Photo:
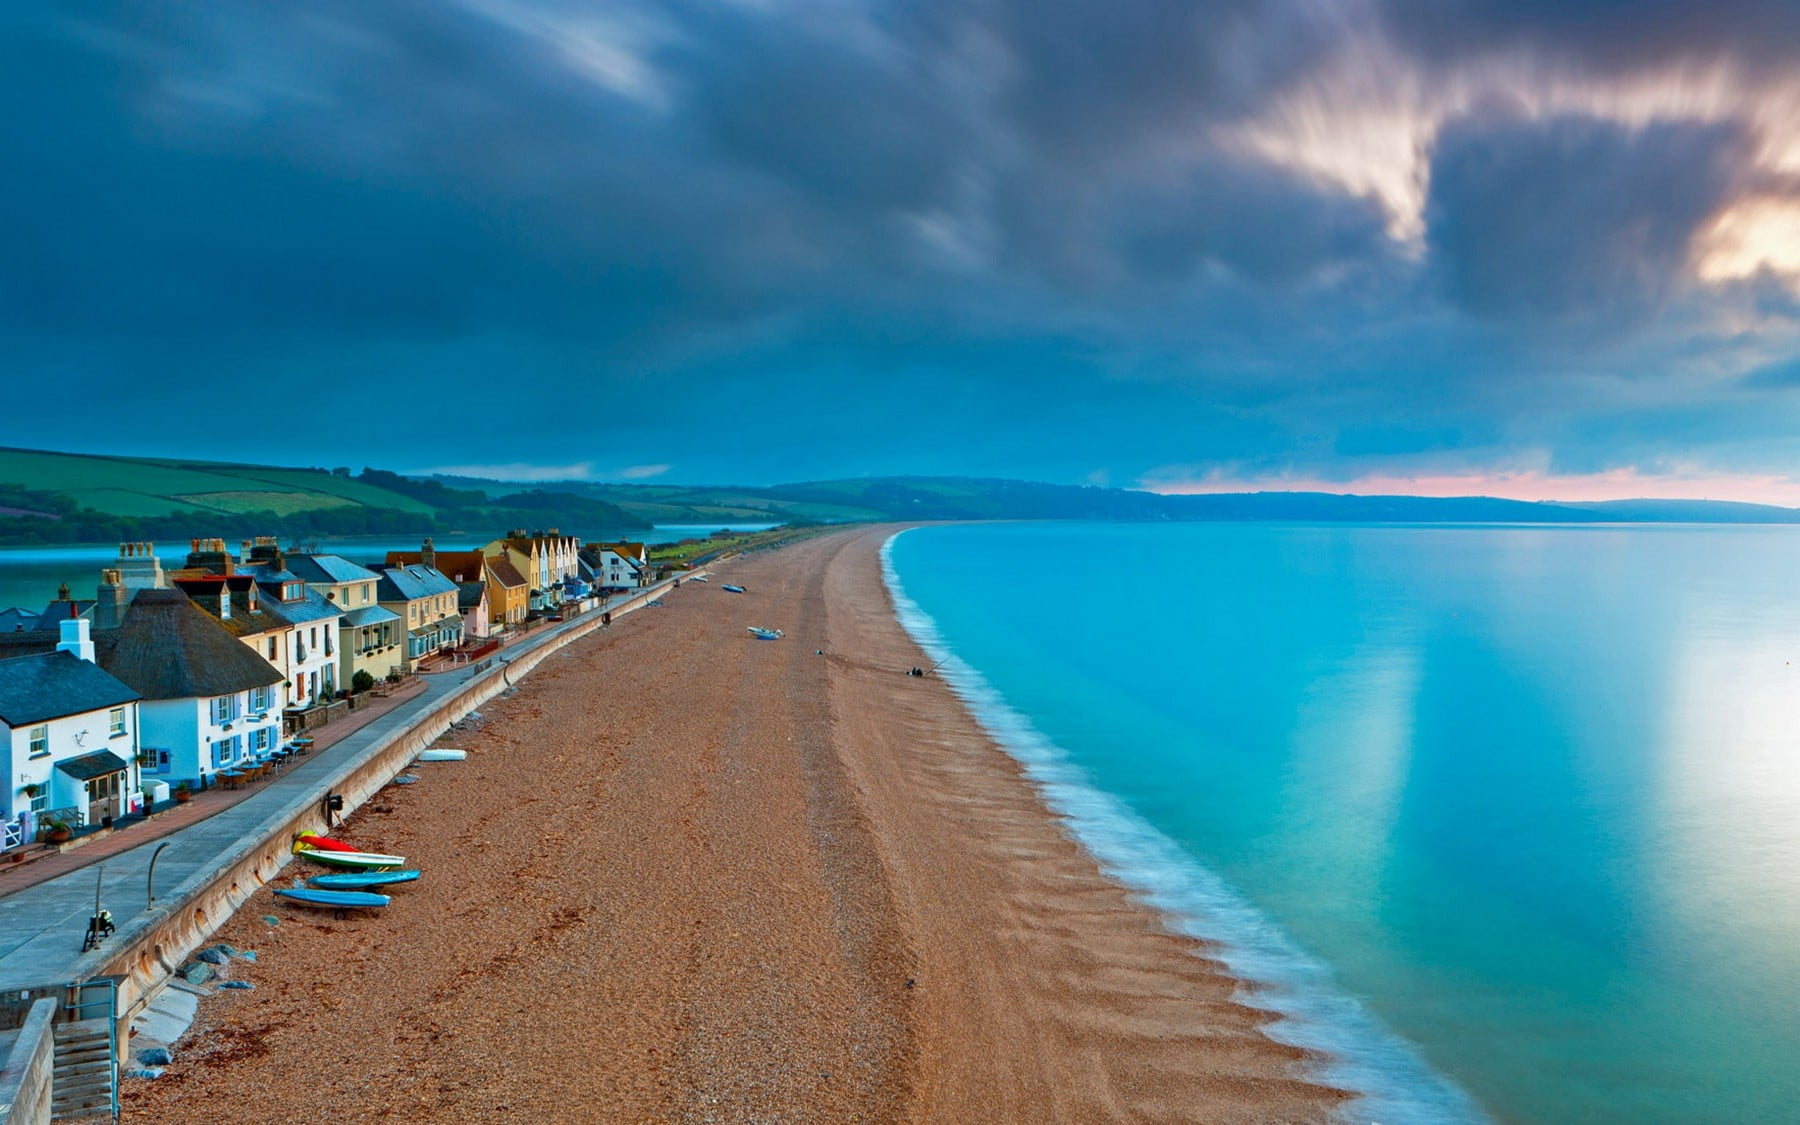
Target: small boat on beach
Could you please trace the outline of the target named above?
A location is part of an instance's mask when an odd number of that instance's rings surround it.
[[[278,897],[306,905],[340,910],[352,908],[380,908],[388,906],[391,900],[387,895],[352,891],[319,890],[306,887],[291,888],[276,888],[273,893]]]
[[[434,762],[461,761],[466,759],[467,751],[460,749],[438,748],[424,750],[417,756],[416,760],[422,762]]]
[[[688,581],[705,583],[710,581],[707,575],[697,575],[691,577]]]
[[[784,634],[781,630],[750,626],[747,630],[758,640],[773,640],[781,638]]]
[[[421,877],[421,871],[415,870],[377,870],[335,873],[315,876],[307,880],[308,887],[324,890],[339,891],[359,890],[379,886],[385,886],[415,881]]]
[[[746,592],[744,587],[730,584],[722,584],[721,589],[727,592],[741,594]]]
[[[303,845],[323,850],[346,852],[356,852],[361,850],[357,846],[332,838],[308,831],[302,831],[299,835],[294,848],[296,854]]]
[[[300,857],[321,865],[347,870],[361,871],[366,870],[399,869],[404,867],[404,857],[374,853],[330,851],[297,845],[294,854]]]

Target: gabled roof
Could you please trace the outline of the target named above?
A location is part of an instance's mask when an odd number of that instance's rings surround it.
[[[57,651],[0,661],[0,719],[13,729],[71,715],[111,708],[140,698],[138,693],[100,667],[65,651]]]
[[[89,617],[95,604],[93,600],[76,599],[52,601],[28,628],[60,633],[60,621],[78,617]]]
[[[488,556],[488,565],[490,570],[504,588],[525,588],[529,586],[527,579],[522,575],[507,556]]]
[[[289,571],[309,583],[334,584],[367,580],[377,577],[374,572],[337,555],[321,554],[317,555],[288,555],[285,560]]]
[[[380,571],[381,579],[378,588],[378,601],[408,601],[443,594],[457,593],[456,585],[436,569],[419,565],[387,566]]]
[[[256,609],[250,608],[254,581],[247,576],[212,576],[180,577],[174,580],[175,588],[232,636],[241,637],[255,636],[292,627],[292,623],[275,609],[280,604],[256,591]],[[230,591],[231,610],[229,617],[220,617],[217,607],[218,591],[222,587]]]
[[[460,610],[467,610],[479,607],[486,600],[487,586],[484,581],[459,583],[458,588],[458,606]]]
[[[311,623],[341,616],[343,611],[323,595],[309,587],[305,589],[301,597],[288,601],[276,601],[266,598],[260,602],[261,608],[294,625]]]
[[[473,581],[481,579],[488,559],[480,550],[448,551],[434,551],[434,569],[455,581],[459,573],[464,581]],[[422,551],[390,551],[387,555],[387,565],[424,565]]]
[[[156,700],[222,696],[282,682],[282,675],[177,589],[146,589],[138,592],[120,628],[99,633],[95,639],[101,667],[147,699]]]
[[[21,627],[28,630],[34,628],[39,615],[36,611],[25,609],[21,607],[11,607],[0,610],[0,632],[11,632]]]

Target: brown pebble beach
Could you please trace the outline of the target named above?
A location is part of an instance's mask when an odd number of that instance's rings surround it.
[[[418,766],[419,784],[387,787],[336,834],[369,850],[402,853],[425,877],[395,890],[388,910],[338,920],[257,894],[216,936],[260,957],[231,971],[256,989],[209,996],[162,1078],[125,1082],[124,1119],[149,1123],[318,1122],[1293,1122],[1330,1120],[1348,1095],[1307,1079],[1305,1054],[1264,1034],[1269,1019],[1218,962],[1103,875],[939,678],[905,675],[927,661],[895,620],[877,555],[891,528],[845,530],[723,564],[709,585],[690,584],[550,658],[511,695],[486,704],[477,730],[445,739],[469,760]],[[785,630],[778,642],[754,640],[750,624]]]

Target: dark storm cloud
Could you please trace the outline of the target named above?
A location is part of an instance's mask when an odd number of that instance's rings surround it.
[[[317,0],[281,6],[214,2],[11,6],[0,15],[1,209],[15,218],[0,279],[0,341],[11,368],[7,405],[32,415],[70,392],[139,387],[142,402],[71,439],[97,449],[164,433],[162,452],[192,452],[175,420],[196,396],[251,384],[332,378],[473,395],[503,384],[532,392],[493,400],[455,458],[441,454],[442,419],[401,416],[394,450],[364,453],[348,429],[319,457],[406,465],[518,461],[507,434],[527,432],[546,463],[582,462],[601,443],[623,464],[670,462],[697,427],[717,433],[682,473],[756,479],[879,470],[1016,472],[1068,479],[1113,465],[1120,480],[1162,463],[1220,461],[1277,468],[1285,457],[1373,459],[1502,442],[1511,417],[1563,392],[1516,360],[1521,340],[1549,321],[1572,323],[1649,370],[1704,337],[1710,308],[1690,284],[1693,233],[1737,191],[1785,192],[1789,186],[1745,178],[1747,135],[1733,126],[1667,120],[1636,130],[1578,117],[1529,122],[1480,109],[1453,123],[1434,143],[1424,259],[1393,241],[1378,203],[1227,139],[1353,34],[1353,9],[1294,0],[1036,0],[532,3]],[[1557,9],[1466,3],[1432,15],[1392,0],[1414,50],[1449,59],[1470,35],[1582,49],[1623,17],[1606,3],[1582,6],[1593,26]],[[1777,10],[1737,5],[1708,42],[1785,34]],[[1792,291],[1765,279],[1739,287],[1765,323],[1795,319]],[[1679,11],[1656,1],[1632,51],[1677,37]],[[546,407],[550,387],[604,406],[609,423]],[[776,451],[761,436],[799,418],[814,438]]]
[[[1433,58],[1451,58],[1517,47],[1553,57],[1578,57],[1611,68],[1631,68],[1681,58],[1711,61],[1725,57],[1759,66],[1790,67],[1800,44],[1800,6],[1789,0],[1717,0],[1701,4],[1687,0],[1380,0],[1387,30],[1400,42]]]
[[[1476,314],[1578,322],[1601,321],[1615,331],[1654,312],[1666,300],[1689,264],[1695,233],[1732,195],[1746,157],[1747,138],[1730,126],[1660,124],[1637,130],[1592,118],[1566,116],[1547,120],[1465,119],[1444,127],[1432,157],[1427,237],[1435,263],[1443,270],[1452,299]]]

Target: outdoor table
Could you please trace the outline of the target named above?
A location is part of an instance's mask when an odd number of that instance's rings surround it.
[[[244,772],[234,769],[220,770],[216,775],[226,789],[235,789],[241,787],[246,776]]]

